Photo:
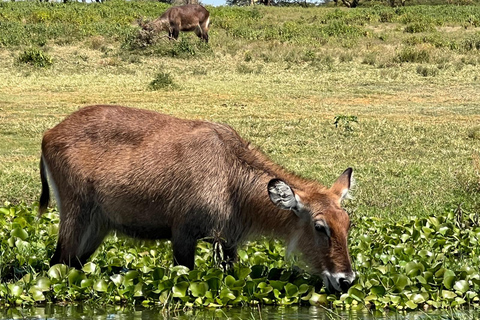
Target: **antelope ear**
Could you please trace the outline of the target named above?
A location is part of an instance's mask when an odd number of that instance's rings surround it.
[[[298,217],[303,218],[310,218],[309,216],[304,214],[303,205],[299,196],[295,194],[291,187],[283,181],[279,179],[272,179],[268,184],[268,190],[269,196],[272,202],[278,207],[285,210],[292,210]]]
[[[339,196],[340,202],[347,197],[348,193],[348,192],[351,188],[353,184],[353,170],[352,168],[348,168],[339,176],[330,189],[333,193]]]

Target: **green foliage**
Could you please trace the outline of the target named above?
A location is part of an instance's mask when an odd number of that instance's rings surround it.
[[[357,272],[366,275],[351,289],[355,292],[362,291],[363,301],[380,309],[389,305],[398,305],[398,309],[414,309],[426,305],[436,308],[445,308],[479,303],[480,275],[478,268],[479,258],[477,252],[480,248],[477,243],[480,238],[480,228],[478,214],[465,215],[459,211],[450,211],[443,215],[425,218],[412,218],[406,221],[392,222],[379,228],[381,221],[374,219],[364,219],[355,229],[353,237],[356,241],[352,248],[356,253]],[[349,292],[344,301],[354,303],[355,299]]]
[[[476,32],[476,33],[469,35],[463,42],[463,48],[467,51],[471,51],[480,50],[480,32]]]
[[[35,48],[31,48],[26,50],[17,58],[17,62],[20,63],[28,64],[36,67],[40,67],[43,68],[51,66],[53,63],[53,59],[47,54],[41,50]]]
[[[265,239],[248,243],[239,250],[239,262],[225,272],[215,266],[211,244],[201,241],[197,247],[196,270],[189,270],[182,266],[171,267],[172,256],[169,241],[144,242],[140,247],[136,241],[115,236],[108,238],[91,260],[80,271],[63,265],[48,266],[48,259],[53,253],[58,226],[57,212],[51,211],[36,220],[38,204],[13,206],[8,204],[0,208],[0,248],[3,253],[0,257],[0,306],[25,305],[48,302],[69,302],[95,299],[97,303],[159,305],[169,308],[238,306],[245,305],[285,305],[300,304],[347,308],[406,309],[420,309],[425,307],[442,308],[479,305],[480,283],[480,245],[480,228],[478,215],[458,211],[449,211],[442,215],[423,218],[412,218],[401,221],[384,221],[374,218],[355,219],[350,238],[351,254],[359,278],[346,294],[336,295],[325,292],[317,278],[295,268],[285,258],[282,242]]]
[[[409,24],[404,28],[404,32],[409,33],[413,33],[430,32],[434,30],[434,29],[433,25],[427,22],[421,21],[423,22],[414,22]]]
[[[404,47],[403,49],[399,51],[394,59],[395,62],[403,62],[418,63],[422,63],[429,62],[430,60],[430,54],[428,50],[424,49],[420,49],[409,47]]]
[[[157,90],[169,88],[174,88],[177,86],[174,82],[173,78],[169,73],[163,72],[159,72],[155,77],[155,79],[150,82],[149,87],[150,90]]]
[[[418,67],[417,65],[416,72],[419,74],[425,77],[430,76],[432,77],[438,75],[439,71],[440,70],[436,67],[435,66],[431,67],[419,65]]]
[[[354,130],[353,124],[354,124],[358,123],[358,119],[357,116],[349,115],[338,115],[334,117],[334,124],[336,128],[341,128],[346,133],[352,133]]]

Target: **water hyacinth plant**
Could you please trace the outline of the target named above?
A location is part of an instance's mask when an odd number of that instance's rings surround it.
[[[54,250],[58,225],[58,212],[52,211],[37,219],[38,204],[13,206],[7,203],[0,210],[0,249],[3,253],[0,257],[0,306],[31,305],[46,302],[70,302],[92,300],[106,304],[137,304],[166,307],[170,309],[189,307],[212,307],[258,305],[316,305],[352,309],[408,309],[445,308],[480,305],[480,248],[478,244],[480,237],[479,215],[463,213],[460,209],[433,217],[392,222],[371,218],[355,221],[350,238],[352,259],[358,274],[357,282],[345,294],[337,295],[326,293],[320,280],[301,268],[301,259],[286,259],[284,246],[280,241],[264,239],[246,244],[239,252],[239,262],[231,269],[225,271],[216,263],[215,250],[208,242],[200,242],[197,248],[196,270],[189,270],[182,266],[171,267],[172,252],[168,241],[142,242],[113,235],[103,244],[91,260],[80,271],[63,265],[48,266],[48,260]]]

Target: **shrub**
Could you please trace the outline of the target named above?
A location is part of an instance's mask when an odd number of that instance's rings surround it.
[[[377,60],[377,56],[376,53],[372,53],[372,52],[367,54],[363,57],[362,64],[366,64],[374,66],[375,65]]]
[[[430,52],[424,49],[418,49],[409,47],[405,47],[399,52],[398,53],[394,59],[395,62],[403,62],[420,63],[429,62],[430,58]]]
[[[353,54],[349,52],[347,53],[341,53],[339,56],[339,61],[342,62],[349,62],[353,61]]]
[[[41,67],[43,68],[51,66],[53,64],[53,60],[49,55],[44,52],[40,50],[35,48],[25,50],[22,54],[21,53],[17,60],[19,63],[23,63],[35,66],[36,67]]]
[[[334,117],[334,124],[336,128],[343,128],[345,134],[346,133],[352,133],[354,130],[353,123],[358,123],[358,119],[357,116],[349,115],[338,115]]]
[[[472,128],[471,128],[468,133],[468,138],[472,139],[473,140],[480,140],[480,126],[476,126]],[[480,173],[480,157],[479,159],[477,155],[477,165],[478,163],[479,175]],[[480,179],[479,180],[480,182]]]
[[[480,32],[477,32],[464,39],[463,43],[462,47],[463,45],[464,50],[469,51],[476,50],[480,50]]]
[[[149,84],[149,89],[154,91],[167,88],[175,88],[176,86],[171,75],[165,72],[161,72],[156,75],[156,76],[154,80]]]
[[[432,24],[427,22],[428,23],[422,22],[414,22],[409,24],[404,28],[404,32],[409,33],[432,32],[431,31],[435,30]]]
[[[256,68],[248,66],[248,65],[243,63],[239,63],[236,69],[237,73],[242,74],[259,74],[262,72],[263,66],[260,64],[256,66]]]
[[[99,50],[104,46],[105,42],[105,38],[102,36],[95,36],[90,39],[90,48],[95,50]]]
[[[439,71],[440,70],[436,67],[420,66],[418,66],[416,70],[417,73],[425,77],[430,76],[434,76],[438,75]]]

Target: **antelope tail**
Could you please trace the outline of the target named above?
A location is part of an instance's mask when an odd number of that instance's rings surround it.
[[[39,202],[39,216],[41,216],[47,209],[50,199],[50,193],[44,161],[43,156],[43,154],[40,160],[40,174],[42,187],[41,194]]]

